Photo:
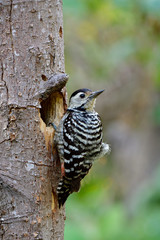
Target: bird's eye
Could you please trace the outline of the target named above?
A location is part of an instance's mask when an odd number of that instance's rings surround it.
[[[79,95],[81,96],[79,97],[84,98],[85,96],[85,94],[83,93]]]

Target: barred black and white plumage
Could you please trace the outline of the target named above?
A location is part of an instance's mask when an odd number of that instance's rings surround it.
[[[80,188],[80,184],[81,180],[85,177],[92,165],[95,159],[100,158],[110,150],[109,145],[102,142],[102,126],[100,118],[98,114],[94,109],[96,97],[104,91],[93,92],[88,89],[81,89],[76,91],[71,95],[69,107],[66,113],[62,119],[57,129],[55,137],[55,141],[57,145],[61,163],[62,165],[62,178],[59,183],[57,189],[59,208],[63,205],[68,197],[72,192],[77,192]]]

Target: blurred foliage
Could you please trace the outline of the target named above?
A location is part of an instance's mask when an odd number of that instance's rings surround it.
[[[116,68],[124,63],[131,61],[136,61],[140,64],[145,67],[148,74],[152,74],[153,81],[160,87],[160,59],[159,55],[160,47],[159,41],[160,31],[160,7],[159,0],[144,0],[139,1],[125,0],[75,0],[64,0],[64,17],[65,41],[66,67],[67,71],[72,73],[68,89],[72,91],[78,84],[74,83],[75,77],[79,77],[76,82],[87,82],[91,79],[96,82],[97,78],[101,81],[107,81],[111,74]]]
[[[151,110],[152,122],[153,126],[160,126],[160,105],[159,101],[160,89],[160,0],[72,0],[63,0],[64,20],[64,29],[66,72],[71,76],[67,86],[69,95],[76,89],[80,88],[85,86],[92,89],[96,89],[107,88],[108,84],[114,80],[117,70],[128,66],[137,64],[151,81],[151,88],[155,91],[153,102],[155,102]],[[65,231],[65,240],[132,240],[160,240],[160,189],[159,185],[160,171],[157,171],[156,177],[145,187],[138,192],[133,200],[132,209],[128,208],[125,202],[121,199],[115,199],[115,194],[112,190],[113,180],[109,173],[111,167],[104,159],[98,163],[84,181],[83,186],[80,193],[71,195],[66,203],[67,217]]]
[[[138,196],[134,201],[133,209],[127,212],[126,206],[121,202],[113,202],[109,200],[110,191],[109,184],[110,181],[106,179],[87,181],[86,182],[78,195],[72,195],[68,201],[66,205],[66,215],[67,217],[65,231],[65,240],[113,240],[120,240],[118,239],[127,240],[160,240],[160,229],[159,225],[160,221],[160,184],[159,186],[160,178],[160,168],[159,168],[154,178],[150,184],[146,187],[142,188]]]

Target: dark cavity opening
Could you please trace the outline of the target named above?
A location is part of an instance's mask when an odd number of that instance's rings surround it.
[[[51,125],[49,124],[55,121],[54,120],[56,112],[56,94],[54,93],[52,93],[48,98],[44,100],[40,103],[41,105],[40,114],[42,119],[46,125],[47,126]]]

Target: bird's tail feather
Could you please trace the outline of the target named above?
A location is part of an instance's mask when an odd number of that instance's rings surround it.
[[[64,177],[63,178],[59,183],[57,189],[58,199],[59,207],[60,209],[62,205],[63,206],[68,197],[71,193],[71,182],[69,181]]]
[[[80,181],[81,179],[77,178],[79,179],[74,179],[74,182],[73,179],[71,180],[70,181],[67,177],[63,176],[63,177],[59,183],[57,189],[58,198],[59,208],[64,205],[65,202],[70,194],[74,192],[78,192],[80,188]]]

